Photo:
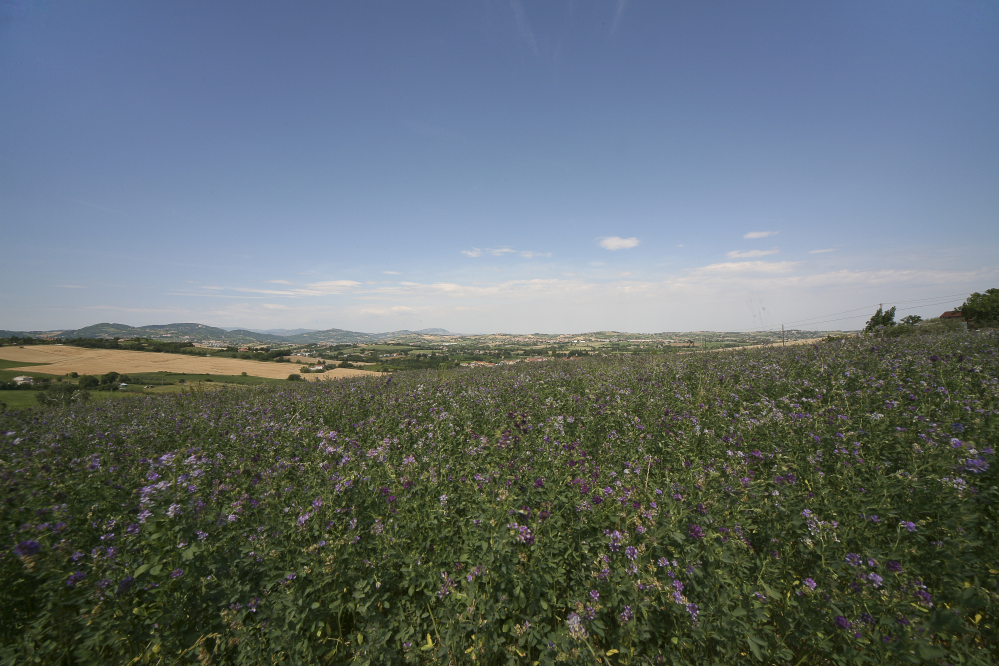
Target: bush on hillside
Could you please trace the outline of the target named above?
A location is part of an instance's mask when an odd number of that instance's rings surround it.
[[[982,293],[974,292],[958,310],[970,324],[980,328],[999,326],[999,289],[991,288]]]

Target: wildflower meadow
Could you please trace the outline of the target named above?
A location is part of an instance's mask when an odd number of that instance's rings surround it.
[[[996,664],[999,539],[995,455],[999,402],[999,336],[981,332],[888,339],[857,338],[783,348],[557,361],[479,369],[416,371],[378,377],[233,388],[0,414],[1,525],[7,537],[0,553],[0,662],[7,664],[401,664],[405,663],[794,664]]]

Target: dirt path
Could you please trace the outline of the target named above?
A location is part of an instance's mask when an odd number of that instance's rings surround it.
[[[99,375],[112,371],[124,374],[160,371],[182,373],[228,375],[239,375],[244,372],[251,376],[279,379],[285,379],[290,374],[298,371],[298,366],[294,364],[211,357],[199,357],[176,354],[119,350],[88,349],[70,346],[43,345],[20,347],[0,347],[0,359],[35,364],[17,368],[18,372],[29,374],[33,372],[58,375],[74,372],[81,374]],[[380,373],[356,369],[343,369],[337,368],[324,373],[308,373],[301,376],[307,380],[330,379],[364,375],[376,375]]]

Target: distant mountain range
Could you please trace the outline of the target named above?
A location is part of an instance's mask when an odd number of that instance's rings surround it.
[[[265,329],[267,330],[252,329],[225,328],[226,331],[245,330],[255,333],[284,336],[290,336],[317,331],[318,329],[307,329],[303,328],[291,329]]]
[[[264,331],[244,329],[224,329],[196,323],[181,323],[135,327],[116,323],[102,323],[78,329],[43,331],[14,331],[0,330],[0,337],[37,337],[69,339],[78,337],[91,338],[125,338],[144,337],[163,340],[188,340],[192,342],[212,341],[235,345],[262,344],[352,343],[375,342],[385,340],[429,335],[440,336],[456,335],[444,329],[433,328],[416,331],[404,330],[380,333],[365,333],[333,328],[325,330],[303,329],[273,329]]]

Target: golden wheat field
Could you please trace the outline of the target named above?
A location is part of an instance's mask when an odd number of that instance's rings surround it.
[[[43,345],[20,347],[0,347],[0,359],[18,362],[38,364],[16,368],[18,372],[60,375],[75,372],[82,374],[99,375],[112,371],[124,374],[161,371],[179,373],[227,375],[239,375],[244,372],[251,376],[281,379],[298,370],[297,365],[226,358],[198,357],[175,354],[121,350],[88,349],[69,346]],[[335,379],[354,376],[380,374],[363,370],[337,368],[324,373],[302,374],[306,380]]]

